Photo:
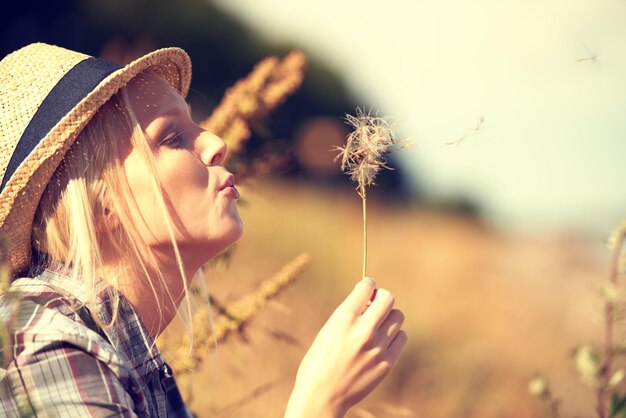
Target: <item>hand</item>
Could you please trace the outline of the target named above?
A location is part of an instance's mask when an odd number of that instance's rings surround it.
[[[300,417],[342,417],[350,407],[357,403],[370,393],[391,370],[407,340],[406,333],[400,329],[405,318],[400,310],[393,309],[394,297],[390,292],[384,289],[377,289],[373,280],[366,278],[359,282],[351,293],[334,312],[318,334],[313,343],[305,355],[299,368],[293,392],[289,400],[285,417],[291,418]],[[369,306],[367,305],[376,290],[375,297]]]

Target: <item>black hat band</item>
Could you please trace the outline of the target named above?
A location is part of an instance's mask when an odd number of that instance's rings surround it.
[[[78,63],[64,75],[50,91],[37,110],[21,136],[11,157],[0,186],[0,192],[3,191],[8,181],[20,165],[36,147],[39,143],[61,119],[65,116],[82,100],[97,87],[100,82],[109,75],[122,67],[106,60],[90,57]]]

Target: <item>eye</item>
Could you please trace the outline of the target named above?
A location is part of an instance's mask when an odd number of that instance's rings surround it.
[[[181,148],[183,144],[183,134],[178,132],[169,135],[163,140],[161,141],[160,145],[163,146],[176,149]]]

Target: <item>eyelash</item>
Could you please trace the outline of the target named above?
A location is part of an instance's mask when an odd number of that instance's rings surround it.
[[[173,135],[168,137],[162,141],[160,145],[165,146],[167,146],[173,148],[179,148],[181,144],[183,138],[183,134],[181,133],[177,133]]]

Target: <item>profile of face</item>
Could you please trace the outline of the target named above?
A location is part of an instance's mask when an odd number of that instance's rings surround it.
[[[182,97],[160,78],[152,73],[140,74],[126,86],[134,113],[144,133],[149,149],[153,156],[154,166],[172,222],[173,231],[184,263],[189,267],[198,268],[212,258],[222,252],[241,237],[243,227],[237,208],[238,191],[234,186],[234,176],[222,166],[226,152],[226,146],[221,138],[200,128],[192,121],[187,104]],[[172,246],[167,224],[163,220],[163,209],[155,198],[153,179],[142,155],[145,148],[133,146],[129,142],[123,160],[123,167],[140,219],[135,220],[137,228],[155,254],[162,257],[171,257]]]

